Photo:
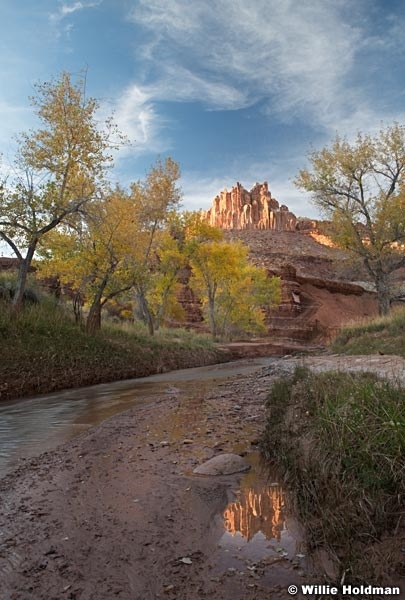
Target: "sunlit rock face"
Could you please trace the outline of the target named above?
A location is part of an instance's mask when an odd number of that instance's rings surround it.
[[[290,212],[287,206],[279,204],[277,200],[272,198],[266,180],[263,184],[256,183],[249,192],[238,182],[230,191],[224,190],[214,199],[211,209],[207,211],[203,211],[203,215],[211,225],[227,230],[232,229],[240,230],[249,229],[292,231],[296,230],[297,219],[294,214]]]

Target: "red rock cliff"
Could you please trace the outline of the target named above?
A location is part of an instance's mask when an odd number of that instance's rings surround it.
[[[286,231],[292,231],[296,229],[297,220],[294,214],[290,212],[287,206],[279,204],[276,199],[272,198],[266,181],[262,184],[256,183],[249,192],[238,182],[229,192],[225,189],[215,198],[211,209],[203,213],[211,225],[226,229],[234,229],[238,230],[249,229],[254,229]]]

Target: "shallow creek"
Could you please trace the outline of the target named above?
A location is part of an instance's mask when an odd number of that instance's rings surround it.
[[[99,385],[0,404],[0,477],[15,467],[21,459],[27,459],[48,451],[77,436],[85,430],[135,406],[153,402],[164,394],[181,393],[182,401],[197,414],[199,405],[195,404],[195,396],[215,385],[220,385],[232,377],[251,374],[276,362],[276,358],[256,358],[205,367],[182,370],[138,379]],[[261,467],[259,454],[254,452],[247,456],[252,469],[240,479],[239,484],[232,489],[232,500],[225,506],[218,507],[212,525],[216,531],[217,561],[212,576],[223,574],[248,577],[253,586],[256,579],[263,581],[270,565],[278,563],[276,580],[278,584],[291,582],[290,570],[305,567],[301,533],[298,525],[284,513],[284,492],[276,480]],[[185,422],[180,418],[178,423],[172,422],[170,429],[173,438],[183,439],[185,435]]]
[[[32,457],[48,451],[77,436],[87,429],[115,415],[140,404],[151,403],[158,397],[174,388],[180,388],[184,397],[195,389],[221,382],[230,377],[252,373],[274,362],[274,358],[264,358],[237,361],[203,367],[180,370],[146,377],[58,392],[26,399],[0,403],[0,477],[15,466],[19,459]]]

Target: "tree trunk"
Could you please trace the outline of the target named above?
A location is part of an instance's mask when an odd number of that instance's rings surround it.
[[[75,318],[75,323],[77,324],[81,324],[82,322],[82,313],[83,299],[80,291],[77,291],[74,295],[73,299],[72,300],[73,310]]]
[[[101,310],[102,306],[101,302],[103,294],[109,279],[110,273],[108,272],[104,277],[93,300],[87,319],[86,324],[86,332],[92,335],[97,331],[101,329]]]
[[[159,307],[157,313],[154,326],[155,330],[156,331],[158,331],[160,329],[163,318],[164,312],[164,307],[163,302]]]
[[[91,307],[87,318],[86,325],[86,332],[92,336],[97,330],[98,332],[101,328],[101,298],[96,297]]]
[[[217,329],[215,317],[215,301],[213,296],[209,294],[209,321],[211,332],[211,333],[214,339],[217,335]]]
[[[19,268],[17,277],[16,288],[14,294],[12,303],[13,313],[17,314],[21,311],[23,303],[23,299],[26,288],[27,277],[32,261],[36,248],[37,243],[38,239],[34,239],[30,245],[27,252],[26,257],[21,260],[19,264]]]
[[[391,298],[390,291],[389,279],[385,273],[380,273],[375,276],[375,281],[377,293],[378,304],[379,314],[382,316],[389,314],[390,310],[390,302]]]
[[[154,326],[153,320],[144,291],[142,288],[138,287],[136,291],[140,311],[142,319],[147,325],[149,334],[153,336],[155,331]]]
[[[153,336],[155,332],[154,330],[154,326],[152,317],[150,314],[149,309],[148,312],[147,319],[148,331],[150,336]]]
[[[158,331],[162,323],[166,308],[166,304],[168,295],[171,288],[167,288],[163,294],[162,297],[161,303],[158,309],[155,321],[155,331]]]

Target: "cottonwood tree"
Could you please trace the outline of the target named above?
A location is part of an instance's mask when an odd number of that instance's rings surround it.
[[[21,307],[28,271],[39,244],[43,243],[46,235],[60,224],[69,222],[74,226],[76,217],[90,200],[97,196],[106,168],[112,159],[109,152],[123,141],[110,118],[102,123],[95,117],[99,106],[95,99],[86,97],[85,79],[73,82],[70,74],[65,72],[55,81],[35,85],[36,93],[30,101],[41,125],[38,129],[21,134],[18,140],[18,150],[15,161],[15,177],[7,180],[0,189],[0,236],[11,248],[20,262],[13,304],[16,311]]]
[[[178,208],[182,196],[181,191],[177,184],[180,174],[179,165],[169,157],[164,160],[158,158],[147,174],[144,180],[140,180],[131,185],[131,195],[135,208],[135,218],[139,227],[135,242],[138,252],[132,259],[132,268],[134,272],[134,288],[140,316],[147,326],[150,335],[154,335],[155,327],[153,315],[148,299],[148,295],[153,287],[153,274],[157,268],[157,257],[156,252],[159,247],[162,231],[172,212]]]
[[[390,307],[391,291],[391,275],[397,269],[405,265],[405,126],[394,123],[373,136],[359,133],[355,142],[351,143],[344,138],[337,136],[333,143],[320,151],[314,151],[309,156],[310,168],[301,170],[295,182],[298,187],[312,193],[313,201],[332,222],[333,237],[340,246],[361,257],[365,267],[375,283],[380,314],[388,314]]]
[[[93,335],[101,326],[101,312],[106,303],[122,293],[130,290],[133,284],[133,276],[130,266],[130,260],[134,247],[134,241],[137,229],[133,216],[133,205],[126,193],[117,187],[102,199],[87,206],[85,221],[80,230],[70,230],[56,229],[49,235],[48,248],[43,254],[43,259],[38,265],[42,275],[57,275],[62,284],[67,284],[89,303],[89,310],[86,322],[86,331]]]
[[[39,266],[43,275],[57,275],[60,281],[79,293],[89,306],[86,322],[86,331],[93,335],[101,326],[101,311],[107,302],[132,288],[134,282],[131,259],[135,251],[135,241],[138,228],[134,218],[134,208],[132,200],[124,191],[117,187],[102,199],[87,206],[85,222],[80,230],[66,231],[58,229],[49,235],[48,248]]]
[[[178,216],[177,229],[175,235],[180,236],[181,239],[186,251],[192,254],[194,250],[201,243],[217,241],[217,242],[225,240],[223,231],[218,227],[211,226],[202,215],[201,212],[193,211],[185,211]]]
[[[156,261],[154,266],[152,267],[150,281],[146,298],[150,314],[153,318],[154,328],[156,332],[164,322],[165,318],[172,317],[180,319],[184,316],[184,312],[176,299],[176,292],[179,286],[178,281],[178,277],[181,269],[185,267],[187,259],[178,240],[173,237],[167,229],[160,236],[155,252]]]
[[[170,290],[174,284],[173,272],[177,272],[179,258],[167,242],[167,233],[163,228],[171,210],[176,207],[180,199],[180,192],[176,185],[179,174],[178,165],[169,158],[163,163],[159,158],[143,180],[133,184],[129,192],[118,187],[98,200],[87,203],[85,219],[81,227],[74,230],[59,227],[48,240],[48,247],[42,269],[43,274],[57,273],[61,281],[79,290],[90,306],[86,323],[87,333],[93,333],[101,327],[101,310],[109,300],[125,292],[135,290],[136,298],[139,303],[141,317],[148,326],[150,334],[154,333],[156,322],[160,323],[167,305]]]
[[[242,243],[231,243],[223,241],[208,241],[193,245],[190,256],[190,262],[192,269],[191,285],[203,302],[203,308],[208,318],[209,327],[213,337],[229,337],[234,330],[238,333],[264,331],[264,320],[263,307],[276,305],[280,299],[280,283],[279,278],[268,278],[266,271],[253,266],[248,263],[248,249]]]

